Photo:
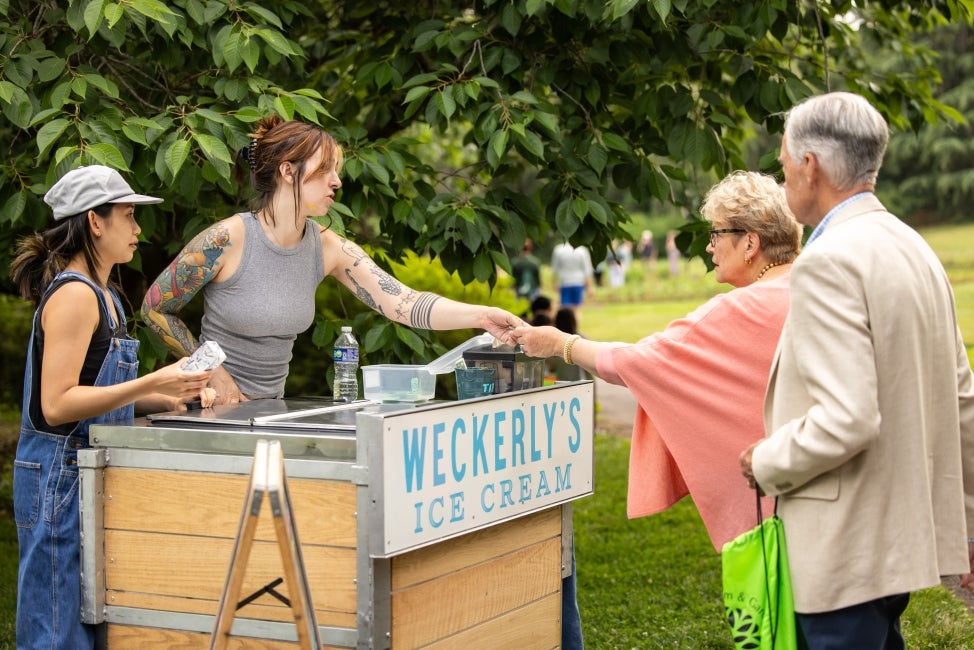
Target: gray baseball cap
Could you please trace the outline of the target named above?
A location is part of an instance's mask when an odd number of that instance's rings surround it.
[[[92,208],[108,203],[154,204],[162,203],[163,199],[135,193],[129,185],[115,169],[100,165],[90,165],[77,168],[68,172],[57,181],[44,196],[44,201],[52,208],[55,221],[83,213]]]

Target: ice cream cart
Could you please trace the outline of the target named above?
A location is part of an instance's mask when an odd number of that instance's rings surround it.
[[[459,401],[414,403],[336,402],[313,399],[260,400],[229,406],[152,416],[131,426],[92,426],[90,449],[80,451],[84,612],[86,622],[103,623],[108,648],[208,648],[231,561],[258,441],[278,440],[284,459],[289,498],[321,648],[445,648],[504,647],[551,649],[560,646],[561,579],[571,571],[571,502],[593,492],[593,382],[583,381]],[[257,526],[232,631],[232,648],[298,648],[296,626],[288,602],[295,586],[280,579],[286,573],[272,525],[268,519]]]

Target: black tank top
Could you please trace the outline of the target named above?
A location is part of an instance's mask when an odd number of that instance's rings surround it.
[[[34,349],[30,411],[31,418],[38,430],[68,436],[78,422],[71,422],[55,426],[49,425],[43,417],[40,400],[41,371],[44,352],[44,331],[40,324],[42,314],[48,299],[57,289],[69,282],[85,282],[77,278],[63,277],[52,283],[51,288],[42,299],[37,309],[37,326],[34,333]],[[126,338],[127,334],[124,316],[119,313],[116,329],[112,329],[109,319],[99,300],[99,322],[89,344],[79,379],[79,385],[93,386],[107,354],[112,337]]]

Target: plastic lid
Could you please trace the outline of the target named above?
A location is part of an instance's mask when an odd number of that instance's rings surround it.
[[[426,370],[433,374],[445,374],[453,371],[457,362],[461,360],[464,352],[472,348],[493,343],[494,338],[488,331],[472,338],[452,349],[440,357],[426,365]]]

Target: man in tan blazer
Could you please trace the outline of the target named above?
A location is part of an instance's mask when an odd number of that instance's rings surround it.
[[[789,205],[800,222],[815,228],[791,272],[791,304],[773,364],[765,405],[766,438],[744,451],[741,460],[743,475],[769,495],[778,497],[778,512],[784,522],[799,626],[811,649],[903,649],[898,621],[912,591],[939,584],[941,575],[966,574],[962,582],[970,588],[974,548],[974,430],[974,381],[957,322],[952,291],[943,267],[922,237],[885,209],[872,192],[889,136],[883,117],[862,97],[847,93],[832,93],[803,101],[788,113],[780,155]]]

